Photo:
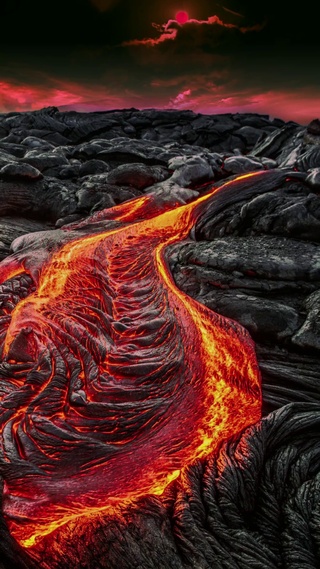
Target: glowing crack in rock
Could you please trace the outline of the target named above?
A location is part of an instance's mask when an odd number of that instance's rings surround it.
[[[220,192],[241,190],[243,184],[254,186],[256,180],[271,173],[261,172],[242,176],[208,192],[190,203],[165,211],[153,197],[147,195],[102,212],[83,222],[58,230],[21,238],[14,254],[0,264],[1,336],[2,362],[0,366],[0,466],[4,480],[3,509],[12,534],[24,547],[31,547],[42,537],[75,517],[100,511],[111,512],[116,505],[149,494],[160,494],[185,466],[213,451],[221,441],[259,419],[261,404],[260,379],[252,339],[240,325],[213,312],[190,298],[176,287],[166,262],[165,251],[168,245],[187,238],[197,219]]]

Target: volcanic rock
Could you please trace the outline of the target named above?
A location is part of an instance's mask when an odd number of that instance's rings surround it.
[[[95,158],[99,152],[102,152],[105,146],[97,141],[95,142],[87,142],[80,145],[75,146],[72,152],[72,156],[76,158],[87,159]]]
[[[92,209],[103,209],[107,207],[111,207],[122,202],[138,196],[141,192],[133,187],[127,186],[119,186],[109,183],[108,173],[104,174],[97,174],[93,176],[89,176],[85,178],[76,194],[77,204],[78,211],[92,211]]]
[[[54,167],[61,167],[65,165],[68,165],[68,161],[63,154],[51,153],[41,153],[37,150],[31,150],[26,153],[23,159],[24,162],[36,168],[42,172],[47,172]]]
[[[314,119],[308,124],[307,129],[308,134],[314,135],[316,136],[320,136],[320,120],[318,119]]]
[[[142,190],[158,182],[161,182],[169,176],[168,170],[160,166],[146,166],[145,164],[137,163],[133,163],[128,165],[125,164],[117,167],[110,172],[108,176],[108,183],[119,186],[123,185],[127,186],[131,186],[139,190]]]
[[[262,237],[233,237],[215,239],[212,243],[193,243],[175,245],[169,254],[170,263],[177,285],[189,295],[222,314],[241,322],[256,339],[265,341],[271,337],[278,342],[293,336],[303,321],[304,307],[300,297],[320,287],[320,251],[317,245],[287,239],[268,236]]]
[[[41,152],[49,151],[54,149],[55,147],[54,145],[41,138],[33,136],[27,136],[23,141],[22,139],[21,145],[25,146],[32,149],[37,149]]]
[[[255,159],[245,156],[235,156],[231,157],[227,157],[223,164],[223,168],[227,174],[238,174],[255,171],[263,169],[263,165],[260,160]]]
[[[12,242],[18,237],[24,235],[28,233],[40,231],[48,229],[48,224],[42,223],[38,221],[33,221],[28,219],[16,217],[0,217],[0,259],[2,259],[9,255]]]
[[[0,205],[0,216],[16,215],[21,216],[22,211],[26,217],[38,220],[46,220],[55,221],[61,217],[75,212],[77,208],[75,197],[76,188],[72,187],[70,184],[67,186],[54,179],[46,178],[45,179],[25,182],[25,181],[0,181],[0,192],[1,198]]]
[[[173,181],[183,187],[189,187],[193,185],[197,185],[214,179],[214,172],[211,165],[204,155],[194,155],[189,157],[177,157],[170,160],[168,164],[170,170],[174,170],[172,177]]]
[[[246,147],[250,149],[253,148],[256,143],[262,138],[264,138],[264,133],[258,128],[251,126],[242,126],[242,127],[235,131],[235,135],[244,140]]]
[[[307,316],[305,322],[292,338],[293,343],[303,348],[311,348],[320,351],[320,290],[317,290],[306,299],[305,304],[307,311]]]
[[[314,191],[319,191],[320,189],[320,168],[315,168],[310,170],[310,172],[306,178],[306,183],[308,183],[313,190]]]
[[[284,149],[289,148],[293,141],[293,146],[296,145],[296,136],[303,130],[300,126],[293,124],[284,125],[281,129],[276,129],[262,141],[257,143],[253,149],[250,153],[253,156],[262,156],[274,159],[277,159],[281,155],[283,155]]]
[[[292,183],[285,191],[272,192],[260,195],[246,201],[242,207],[229,208],[218,214],[213,214],[207,221],[203,222],[201,232],[197,234],[199,238],[212,239],[216,236],[221,236],[227,234],[248,235],[264,233],[291,237],[319,242],[320,234],[320,200],[318,195],[310,192],[305,184]]]
[[[14,157],[20,158],[24,156],[26,149],[19,144],[7,143],[0,139],[0,152],[4,151],[12,157],[16,158]]]
[[[15,179],[20,180],[25,180],[26,182],[31,181],[42,179],[43,177],[42,173],[36,168],[28,164],[24,163],[10,163],[0,168],[0,179],[7,180],[11,180]]]
[[[0,257],[4,264],[23,256],[25,265],[1,287],[0,308],[4,335],[15,304],[29,295],[49,259],[62,244],[81,236],[84,231],[103,231],[117,225],[108,209],[139,196],[159,212],[188,203],[213,188],[228,184],[200,215],[186,240],[169,245],[163,255],[178,289],[215,312],[241,323],[254,338],[262,378],[263,418],[238,437],[222,443],[216,454],[190,465],[160,496],[150,496],[113,511],[71,521],[42,539],[30,555],[13,540],[1,516],[0,556],[3,569],[79,569],[84,566],[99,569],[123,569],[136,566],[145,569],[180,569],[218,567],[233,569],[252,567],[317,567],[320,547],[317,516],[319,464],[320,386],[320,195],[319,118],[311,122],[307,127],[257,114],[202,115],[180,110],[165,111],[128,109],[94,113],[62,112],[54,106],[36,112],[0,114]],[[1,367],[2,389],[7,389],[14,374],[18,383],[28,366],[35,339],[28,323],[17,335],[17,340]],[[57,373],[75,383],[71,402],[79,414],[86,403],[86,393],[72,376],[80,377],[79,370],[63,370],[62,362],[67,345],[53,347],[57,354]],[[131,308],[120,321],[114,313],[111,328],[118,333],[129,333],[135,322]],[[159,315],[153,316],[148,305],[147,324],[156,341],[163,332]],[[74,362],[81,342],[90,345],[93,336],[78,323],[79,340],[72,345]],[[135,248],[129,245],[123,260],[121,248],[116,256],[119,270],[135,261]],[[152,370],[155,362],[128,364],[124,353],[124,373],[128,379],[138,368]],[[241,175],[240,191],[232,193],[232,180]],[[35,382],[43,381],[40,368],[30,371]],[[13,446],[7,431],[1,435],[11,453]],[[2,461],[1,476],[6,477],[7,462]],[[80,318],[92,318],[81,309]],[[27,382],[21,391],[24,395],[30,387]],[[63,325],[70,331],[69,317]],[[137,297],[145,291],[132,290]],[[42,352],[44,368],[47,355]],[[93,221],[86,219],[94,211]]]
[[[73,164],[68,168],[77,169],[80,177],[108,172],[110,168],[108,164],[101,160],[91,159],[81,164]],[[63,170],[65,170],[69,167],[67,167]]]

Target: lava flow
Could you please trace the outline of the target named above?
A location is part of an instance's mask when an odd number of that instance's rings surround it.
[[[258,178],[270,174],[260,172],[240,177],[208,192],[191,203],[164,211],[152,196],[144,196],[100,213],[77,225],[23,240],[13,256],[0,264],[1,336],[2,362],[0,366],[0,470],[4,480],[3,509],[12,534],[25,547],[31,547],[41,538],[73,518],[101,511],[111,512],[116,505],[146,494],[161,494],[170,481],[178,476],[182,468],[213,451],[221,441],[259,419],[261,404],[259,373],[252,342],[247,332],[238,324],[212,312],[177,289],[167,266],[164,252],[168,245],[187,238],[197,219],[221,192],[240,189],[243,182],[253,186]]]

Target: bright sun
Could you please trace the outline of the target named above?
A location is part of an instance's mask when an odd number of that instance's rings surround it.
[[[180,24],[185,24],[189,19],[189,14],[185,11],[180,11],[176,13],[175,17],[176,21]]]

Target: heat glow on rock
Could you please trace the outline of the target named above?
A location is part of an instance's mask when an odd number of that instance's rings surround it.
[[[208,192],[191,203],[164,211],[151,196],[144,196],[100,213],[85,221],[56,232],[60,237],[53,245],[37,236],[40,246],[31,245],[35,266],[31,263],[27,244],[0,265],[1,335],[2,362],[0,366],[0,466],[4,481],[3,509],[12,535],[25,547],[34,546],[38,540],[72,519],[101,511],[112,512],[115,506],[148,494],[160,494],[185,466],[213,451],[220,442],[260,419],[261,407],[260,378],[252,340],[240,325],[212,312],[177,289],[166,262],[165,251],[168,245],[187,238],[199,215],[216,194],[241,181],[263,175],[256,173],[242,176]]]

